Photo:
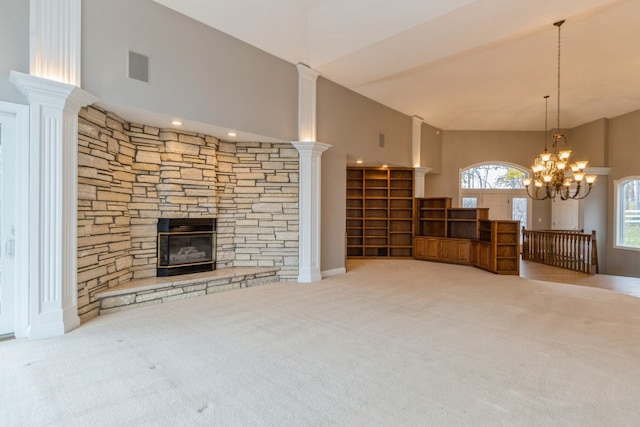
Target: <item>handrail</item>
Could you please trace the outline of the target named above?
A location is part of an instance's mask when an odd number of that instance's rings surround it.
[[[576,271],[594,274],[598,273],[596,234],[595,230],[590,234],[585,234],[580,231],[572,230],[526,230],[523,226],[522,231],[522,259]]]

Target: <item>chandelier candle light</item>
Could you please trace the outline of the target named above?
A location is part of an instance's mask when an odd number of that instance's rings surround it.
[[[572,151],[567,149],[558,151],[558,144],[563,142],[566,147],[567,141],[560,128],[560,28],[564,21],[554,23],[558,28],[558,62],[557,127],[552,139],[551,152],[547,147],[547,108],[549,96],[545,96],[545,147],[543,152],[536,158],[532,167],[533,177],[522,179],[530,198],[538,200],[552,199],[559,195],[562,200],[573,199],[583,199],[589,194],[597,176],[593,175],[586,175],[585,171],[588,161],[577,161],[569,165],[569,158]],[[586,181],[587,188],[584,192],[583,181]],[[567,165],[570,169],[572,176],[566,176],[569,172]]]

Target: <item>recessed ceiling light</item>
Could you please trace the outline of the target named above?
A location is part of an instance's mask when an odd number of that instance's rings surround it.
[[[231,137],[233,137],[237,136],[236,132],[228,132],[227,135]]]
[[[356,161],[357,164],[362,164],[363,162],[363,161],[359,159],[357,160]]]
[[[174,120],[170,123],[173,125],[177,126],[181,126],[183,123],[181,121],[177,120]]]

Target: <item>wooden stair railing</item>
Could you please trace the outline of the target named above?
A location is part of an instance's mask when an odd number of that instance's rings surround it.
[[[593,274],[598,274],[598,267],[596,237],[595,230],[590,234],[584,234],[582,230],[526,230],[523,226],[522,231],[522,260],[531,261],[571,270]]]

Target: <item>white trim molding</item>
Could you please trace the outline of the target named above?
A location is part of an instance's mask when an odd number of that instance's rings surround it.
[[[321,240],[321,154],[332,146],[331,145],[318,142],[300,141],[291,142],[299,152],[299,273],[298,282],[305,283],[318,281],[322,279],[320,268]]]
[[[322,278],[331,277],[346,274],[346,270],[345,266],[340,268],[336,268],[334,269],[321,271]]]
[[[64,334],[81,324],[77,312],[77,152],[78,112],[81,107],[96,102],[97,98],[76,86],[13,71],[10,75],[10,81],[28,98],[30,109],[29,155],[30,179],[28,187],[30,236],[29,243],[29,338],[41,338]]]

